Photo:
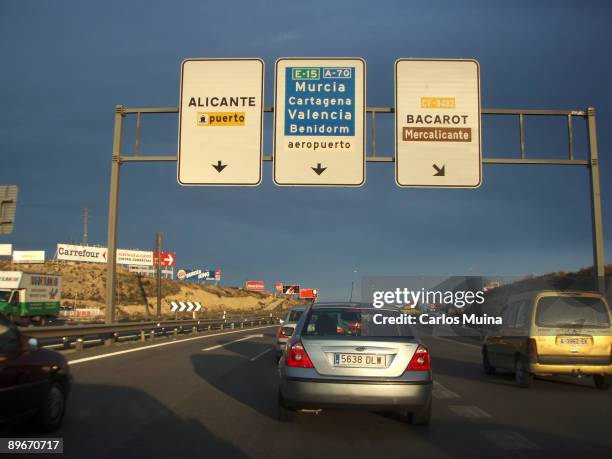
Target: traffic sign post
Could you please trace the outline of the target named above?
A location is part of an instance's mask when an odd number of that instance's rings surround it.
[[[255,186],[261,182],[262,172],[263,90],[264,63],[261,59],[188,59],[182,62],[179,119],[179,136],[177,178],[180,185],[230,185]]]
[[[438,187],[456,187],[475,188],[480,186],[482,180],[481,165],[480,104],[479,63],[474,60],[434,60],[400,59],[395,62],[395,90],[396,182],[399,186]]]
[[[361,186],[365,181],[365,147],[364,138],[365,116],[365,60],[357,58],[281,58],[276,64],[274,162],[274,182],[278,185],[301,186]]]

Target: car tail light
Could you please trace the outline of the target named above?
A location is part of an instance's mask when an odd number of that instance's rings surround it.
[[[292,367],[313,368],[313,365],[301,341],[298,341],[292,345],[291,345],[287,353],[286,364],[287,366]]]
[[[535,339],[534,338],[530,338],[529,340],[528,338],[527,354],[530,356],[537,356],[537,344]]]
[[[278,334],[278,338],[290,338],[293,332],[293,328],[291,327],[280,327],[279,330]]]
[[[406,369],[408,371],[431,371],[431,365],[429,353],[427,349],[423,345],[419,345],[416,350],[409,363]]]

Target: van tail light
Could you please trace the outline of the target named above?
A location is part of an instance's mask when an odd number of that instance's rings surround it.
[[[537,356],[537,344],[535,339],[533,338],[529,338],[528,341],[527,352],[528,356]]]
[[[409,363],[405,371],[431,371],[431,363],[429,353],[426,347],[422,345],[419,345],[416,350]]]
[[[297,342],[291,345],[287,353],[286,364],[289,368],[290,367],[313,368],[313,365],[301,341],[297,341]]]
[[[291,327],[280,327],[279,330],[277,338],[290,338],[293,332],[293,328]]]

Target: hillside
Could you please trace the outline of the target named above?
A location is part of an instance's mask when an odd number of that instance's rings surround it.
[[[197,301],[210,313],[218,314],[225,311],[229,313],[260,312],[264,313],[277,312],[287,309],[299,301],[288,298],[275,298],[272,294],[246,291],[240,288],[206,285],[168,280],[162,280],[162,315],[169,317],[175,317],[170,310],[170,301]],[[105,310],[106,265],[47,262],[43,264],[13,264],[9,262],[0,262],[0,270],[11,270],[62,275],[62,306],[92,307]],[[140,276],[122,269],[117,269],[117,309],[118,319],[125,318],[137,319],[146,317],[145,304],[148,304],[150,313],[154,314],[156,303],[156,291],[155,278],[150,276]],[[183,315],[191,314],[184,311]]]
[[[594,275],[593,267],[579,270],[575,272],[568,272],[562,271],[549,273],[539,276],[530,275],[514,282],[494,289],[489,292],[487,296],[487,313],[497,314],[503,306],[508,303],[508,299],[513,296],[525,292],[533,292],[543,290],[576,291],[595,291],[599,288]],[[612,304],[612,290],[611,286],[612,282],[612,265],[605,265],[606,283],[606,294],[608,302]]]

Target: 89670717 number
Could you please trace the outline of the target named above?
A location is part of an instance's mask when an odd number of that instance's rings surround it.
[[[63,453],[63,439],[59,438],[30,439],[28,438],[2,438],[0,441],[0,453]]]

